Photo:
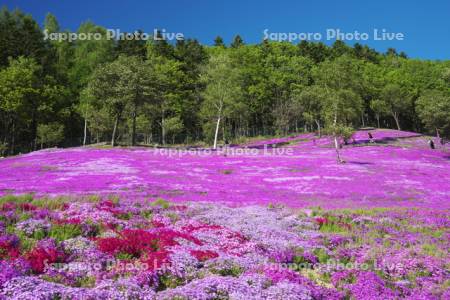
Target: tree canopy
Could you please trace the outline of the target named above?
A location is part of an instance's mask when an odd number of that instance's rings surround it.
[[[219,35],[212,41],[212,46],[201,45],[196,39],[186,39],[170,42],[161,38],[161,33],[157,33],[158,39],[141,40],[137,39],[113,40],[106,39],[106,29],[89,21],[82,23],[76,32],[100,34],[101,39],[68,41],[45,40],[43,30],[52,33],[61,31],[56,16],[47,14],[43,28],[29,15],[4,8],[0,12],[0,155],[13,154],[34,150],[39,146],[71,146],[108,141],[113,144],[166,144],[206,142],[216,147],[223,141],[259,135],[288,134],[304,130],[333,135],[337,143],[358,127],[373,126],[410,130],[450,137],[450,61],[428,61],[408,58],[405,53],[392,48],[383,54],[361,43],[350,46],[339,40],[330,46],[321,43],[302,41],[296,45],[286,42],[261,41],[257,44],[246,44],[240,35],[236,35],[228,46]]]

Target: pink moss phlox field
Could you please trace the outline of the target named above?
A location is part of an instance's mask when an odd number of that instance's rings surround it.
[[[113,149],[85,148],[55,149],[39,151],[24,155],[0,160],[0,195],[33,193],[37,196],[92,195],[104,195],[115,194],[124,197],[147,199],[163,198],[174,201],[206,201],[236,205],[283,203],[291,207],[320,206],[326,208],[353,207],[416,207],[449,209],[450,205],[450,149],[436,143],[438,149],[432,150],[427,145],[427,138],[411,132],[378,129],[371,131],[374,143],[369,142],[368,131],[357,131],[341,151],[346,164],[337,164],[333,147],[329,137],[318,138],[312,134],[303,134],[283,139],[264,140],[253,142],[253,147],[232,147],[225,150],[215,151],[208,149],[189,151],[169,149],[117,148]]]
[[[364,131],[357,131],[350,140],[340,141],[345,164],[337,164],[332,139],[309,134],[259,141],[214,151],[210,149],[188,150],[128,148],[78,148],[45,150],[0,160],[0,247],[0,299],[128,299],[177,300],[204,299],[445,299],[449,299],[450,197],[450,151],[436,141],[437,149],[429,149],[428,138],[414,133],[389,130],[371,130],[372,138]]]
[[[449,213],[441,210],[399,208],[395,209],[329,210],[314,209],[305,212],[279,206],[252,206],[232,207],[214,203],[186,203],[181,205],[160,200],[154,202],[127,198],[103,200],[98,197],[56,199],[8,196],[0,199],[0,297],[7,299],[182,299],[381,299],[446,299],[449,294],[447,282],[450,275],[448,269],[450,224]]]

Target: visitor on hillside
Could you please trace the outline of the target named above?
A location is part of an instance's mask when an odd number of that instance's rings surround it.
[[[430,139],[428,143],[431,149],[435,149],[435,145],[432,139]]]
[[[373,136],[370,131],[369,133],[368,131],[369,141],[370,143],[374,143]]]
[[[225,138],[224,141],[224,145],[223,150],[226,150],[224,151],[223,152],[223,156],[226,157],[227,157],[228,148],[229,146],[229,142],[227,138]]]

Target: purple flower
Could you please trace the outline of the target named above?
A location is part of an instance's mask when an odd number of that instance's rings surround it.
[[[6,261],[0,261],[0,287],[2,286],[11,279],[15,277],[20,276],[22,275],[20,271],[15,268],[12,264]]]
[[[274,262],[279,263],[290,263],[293,261],[294,255],[294,251],[288,249],[286,250],[282,250],[274,251],[269,254],[269,256]]]

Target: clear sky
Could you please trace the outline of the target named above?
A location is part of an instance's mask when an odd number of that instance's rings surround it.
[[[215,36],[221,35],[227,43],[239,32],[246,43],[259,43],[264,36],[263,32],[266,28],[268,33],[321,33],[321,41],[330,44],[335,39],[327,40],[326,29],[338,29],[346,33],[368,33],[369,39],[360,41],[380,51],[393,47],[400,51],[405,51],[410,57],[426,59],[450,59],[450,0],[406,1],[385,0],[369,1],[355,0],[329,1],[279,0],[275,1],[257,0],[225,0],[221,1],[191,0],[119,1],[115,0],[104,1],[84,0],[68,1],[46,0],[0,0],[2,7],[5,3],[10,9],[17,7],[31,14],[41,25],[48,11],[53,13],[57,18],[62,28],[75,31],[82,21],[90,20],[103,27],[125,31],[133,31],[139,29],[151,34],[155,28],[164,29],[168,32],[181,32],[186,37],[196,38],[204,44],[211,44]],[[404,40],[374,40],[374,29],[385,30],[390,33],[403,33]],[[345,41],[351,44],[359,41]]]

